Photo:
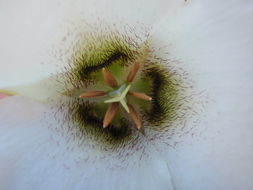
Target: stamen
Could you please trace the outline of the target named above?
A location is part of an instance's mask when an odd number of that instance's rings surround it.
[[[128,107],[130,111],[130,115],[136,125],[137,129],[139,130],[140,129],[142,125],[141,120],[135,108],[130,104],[128,104]]]
[[[115,88],[119,85],[118,84],[115,78],[114,77],[107,69],[103,68],[102,70],[104,79],[105,81],[110,87]]]
[[[152,100],[152,97],[149,96],[144,93],[135,92],[131,91],[130,92],[129,90],[128,95],[132,96],[136,96],[134,97],[145,100],[150,101]]]
[[[127,77],[127,81],[130,82],[132,82],[134,79],[136,75],[136,74],[138,71],[140,67],[140,64],[139,63],[135,63],[135,64],[129,73]]]
[[[82,98],[88,98],[93,97],[102,96],[106,95],[106,92],[102,91],[88,91],[90,92],[85,92],[80,95],[79,97]]]
[[[108,126],[115,116],[118,111],[119,107],[119,103],[117,102],[109,104],[108,108],[103,121],[103,128],[109,127]]]
[[[119,109],[119,104],[121,104],[124,109],[129,113],[132,119],[136,125],[137,129],[140,129],[142,125],[141,120],[136,110],[131,104],[127,104],[126,94],[127,95],[129,95],[134,96],[141,99],[150,101],[152,98],[144,93],[129,91],[130,87],[131,89],[131,84],[130,84],[134,79],[140,67],[140,63],[135,63],[135,64],[129,73],[128,77],[127,78],[127,82],[118,87],[118,83],[114,77],[107,69],[103,68],[102,71],[105,82],[111,87],[115,89],[114,90],[107,93],[108,92],[100,91],[94,91],[86,92],[80,95],[81,98],[92,97],[107,95],[111,98],[106,100],[105,99],[104,103],[109,103],[109,106],[104,117],[103,124],[103,128],[106,128],[111,122],[115,116]]]

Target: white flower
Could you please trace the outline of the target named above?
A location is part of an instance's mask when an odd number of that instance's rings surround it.
[[[251,82],[253,78],[252,54],[253,44],[253,2],[249,0],[227,0],[223,1],[213,0],[195,0],[121,1],[117,0],[103,1],[67,1],[48,0],[42,1],[27,0],[26,2],[16,1],[4,1],[0,3],[0,19],[1,23],[0,38],[0,89],[7,89],[17,92],[22,96],[14,96],[0,100],[0,189],[97,189],[101,190],[126,189],[157,189],[200,190],[207,189],[214,190],[239,189],[248,190],[253,189],[253,167],[252,163],[253,155],[253,136],[252,123],[253,103],[252,99],[253,89]],[[52,48],[52,44],[61,40],[73,22],[77,22],[83,19],[91,23],[96,22],[99,16],[106,21],[114,20],[118,23],[122,20],[130,25],[139,22],[150,28],[152,37],[163,44],[168,45],[169,56],[179,61],[182,68],[190,73],[192,79],[196,82],[195,87],[197,93],[204,89],[207,96],[200,99],[206,106],[193,122],[187,123],[187,129],[178,135],[163,134],[163,139],[152,141],[153,132],[148,132],[147,137],[141,135],[136,146],[132,150],[130,145],[122,147],[117,153],[104,150],[100,143],[88,138],[79,140],[78,136],[65,137],[69,134],[67,129],[61,127],[63,115],[56,116],[53,106],[45,102],[46,98],[54,96],[56,91],[47,91],[47,87],[38,82],[42,79],[48,79],[49,75],[58,71],[57,64],[52,64],[54,52],[49,52]],[[125,160],[120,155],[128,155]],[[60,64],[65,61],[59,60]]]

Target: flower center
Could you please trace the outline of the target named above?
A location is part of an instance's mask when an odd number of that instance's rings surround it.
[[[114,89],[113,90],[108,92],[102,91],[93,91],[85,92],[80,95],[80,98],[90,98],[98,96],[102,96],[106,95],[110,98],[106,100],[103,102],[109,104],[108,108],[104,117],[103,124],[103,128],[106,128],[111,122],[115,116],[119,109],[119,104],[122,104],[121,105],[131,117],[135,124],[137,128],[137,129],[141,129],[142,123],[138,113],[134,106],[127,102],[126,96],[129,95],[134,96],[138,98],[150,101],[152,98],[143,93],[129,91],[131,87],[131,83],[132,83],[140,67],[140,63],[136,63],[133,67],[129,73],[125,82],[119,86],[115,78],[114,77],[107,69],[103,68],[102,70],[104,79],[107,85]]]
[[[104,103],[120,102],[120,103],[127,112],[129,113],[129,110],[127,104],[126,96],[128,93],[131,86],[131,84],[129,84],[123,83],[119,88],[115,90],[108,93],[108,96],[111,97],[111,98],[103,102],[106,102]]]

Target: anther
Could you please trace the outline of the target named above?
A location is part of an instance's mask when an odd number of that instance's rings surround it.
[[[106,92],[102,91],[90,91],[82,93],[79,97],[82,98],[90,98],[99,96],[103,96],[107,94]]]
[[[123,105],[122,106],[130,116],[134,122],[138,130],[140,129],[142,125],[141,120],[135,108],[131,104],[127,103],[127,101],[126,96],[129,95],[133,96],[137,98],[150,101],[152,98],[146,94],[137,92],[129,91],[131,87],[131,83],[134,79],[140,67],[140,63],[135,63],[128,75],[127,78],[126,82],[119,86],[115,78],[114,77],[107,69],[103,68],[102,71],[104,79],[107,85],[113,88],[114,90],[107,93],[103,91],[91,91],[80,94],[80,98],[90,98],[98,96],[102,96],[106,95],[110,97],[110,98],[104,101],[104,103],[109,103],[109,105],[103,120],[103,128],[107,128],[117,113],[119,109],[119,104]]]
[[[103,68],[102,71],[104,79],[107,84],[108,85],[113,88],[115,88],[119,85],[118,84],[115,78],[114,77],[107,69]]]

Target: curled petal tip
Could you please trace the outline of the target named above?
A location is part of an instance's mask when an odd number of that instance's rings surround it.
[[[12,96],[16,94],[13,93],[5,90],[1,90],[0,88],[0,99],[6,98]]]
[[[0,94],[0,99],[7,98],[5,97],[11,96],[6,94],[0,93]]]

